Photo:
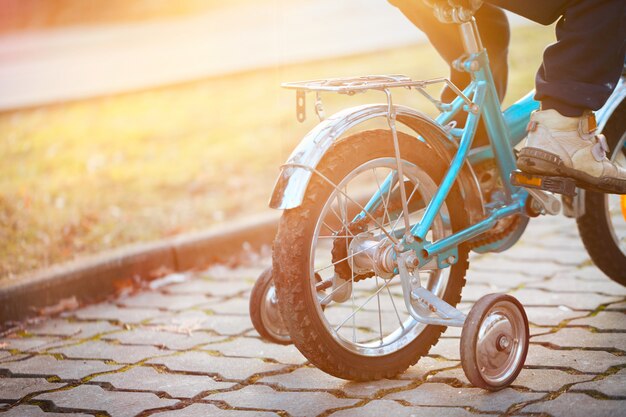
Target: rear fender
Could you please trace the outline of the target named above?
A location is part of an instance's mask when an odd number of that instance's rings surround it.
[[[299,206],[302,202],[313,172],[324,155],[341,136],[350,129],[360,124],[373,119],[380,118],[387,119],[388,104],[370,104],[346,109],[337,113],[320,123],[306,135],[292,153],[285,164],[281,168],[281,172],[276,182],[269,204],[272,209],[291,209]],[[395,109],[397,122],[405,125],[415,132],[417,136],[422,138],[449,164],[457,150],[457,145],[443,128],[429,116],[404,106],[395,105]],[[483,218],[484,214],[482,196],[474,173],[469,164],[465,164],[457,180],[465,203],[469,222],[473,223]]]

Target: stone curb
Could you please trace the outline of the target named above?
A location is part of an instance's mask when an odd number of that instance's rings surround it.
[[[94,302],[102,300],[135,281],[155,279],[166,271],[184,271],[226,261],[243,250],[258,249],[263,245],[270,244],[276,233],[280,213],[271,212],[195,233],[187,234],[151,243],[131,245],[97,255],[66,263],[0,283],[0,328],[11,322],[20,321],[37,315],[46,310],[54,312],[56,305],[59,309],[65,300],[71,300],[70,304]]]

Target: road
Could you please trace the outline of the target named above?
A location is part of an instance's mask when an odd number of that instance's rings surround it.
[[[424,36],[409,23],[397,9],[380,0],[302,0],[296,1],[270,0],[265,2],[223,7],[213,12],[169,20],[140,23],[77,27],[16,34],[0,38],[0,111],[137,90],[260,68],[277,67],[286,64],[367,52],[425,41]],[[522,18],[513,18],[514,25],[523,22]]]

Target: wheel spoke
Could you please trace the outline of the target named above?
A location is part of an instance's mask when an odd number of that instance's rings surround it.
[[[383,340],[382,319],[381,305],[380,302],[380,295],[381,294],[377,293],[377,302],[378,308],[379,328],[380,342],[382,346]],[[376,283],[377,289],[379,285],[378,280],[378,276],[376,276]]]
[[[401,319],[396,306],[395,303],[394,298],[389,288],[389,286],[387,286],[387,292],[389,296],[393,307],[397,318],[400,325],[402,329],[404,329],[404,325]]]
[[[366,305],[377,295],[385,288],[388,286],[390,281],[386,281],[384,285],[377,290],[374,294],[367,298],[367,300],[347,317],[336,327],[334,328],[335,332],[338,332],[339,329],[357,313],[362,310],[365,305]]]

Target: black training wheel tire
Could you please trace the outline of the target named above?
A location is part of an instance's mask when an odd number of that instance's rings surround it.
[[[511,295],[505,294],[489,294],[479,299],[472,308],[467,317],[462,330],[460,345],[460,351],[461,363],[466,376],[473,385],[491,391],[496,391],[507,387],[516,379],[524,364],[528,350],[529,338],[529,329],[527,316],[521,303]]]
[[[616,196],[609,196],[599,192],[586,191],[584,200],[585,212],[577,221],[580,236],[586,249],[594,264],[611,279],[621,285],[626,287],[626,253],[620,249],[616,236],[613,232],[613,226],[607,214],[609,198],[613,199]],[[603,130],[610,150],[609,156],[614,160],[619,152],[624,152],[623,147],[626,134],[626,101],[621,103],[610,118]]]
[[[272,274],[272,267],[267,267],[259,277],[255,283],[252,290],[249,303],[249,312],[252,323],[255,329],[263,339],[274,343],[287,345],[292,343],[289,333],[283,322],[277,305],[275,291]]]

